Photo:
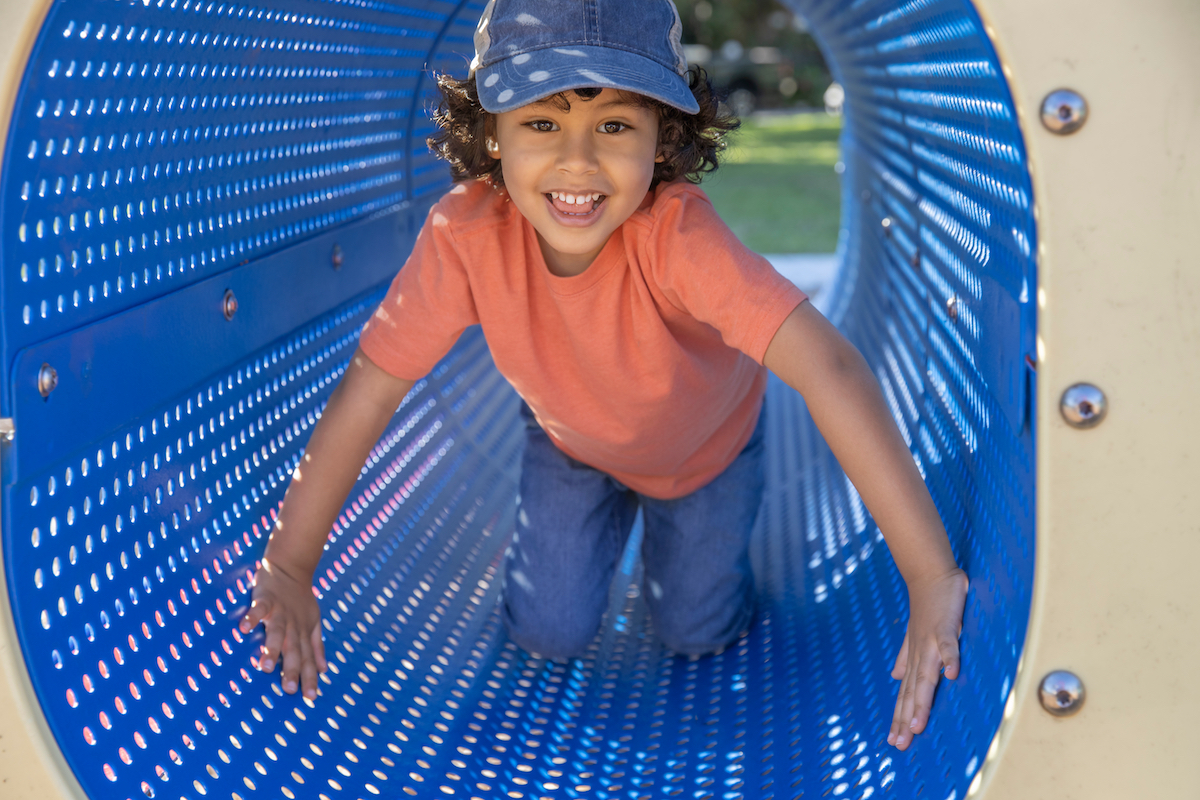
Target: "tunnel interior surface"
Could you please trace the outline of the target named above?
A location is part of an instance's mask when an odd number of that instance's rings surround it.
[[[357,0],[55,0],[27,65],[7,141],[0,190],[2,345],[8,372],[0,403],[19,433],[3,450],[3,565],[23,657],[46,719],[77,781],[91,798],[163,798],[576,797],[621,798],[965,797],[989,752],[1010,700],[1030,610],[1034,552],[1035,218],[1023,138],[1001,64],[976,10],[964,0],[796,2],[846,91],[841,259],[828,313],[865,353],[970,576],[959,679],[941,683],[929,729],[903,754],[885,744],[897,685],[888,675],[908,618],[904,585],[869,514],[823,442],[798,396],[773,379],[768,391],[768,487],[752,546],[760,612],[751,632],[719,655],[689,661],[664,650],[646,616],[635,558],[624,561],[605,624],[585,657],[563,664],[532,657],[507,641],[496,610],[502,553],[512,531],[522,432],[516,395],[492,365],[482,333],[474,328],[404,401],[369,460],[330,537],[317,578],[331,667],[315,703],[285,694],[254,666],[261,632],[243,638],[235,628],[290,473],[368,318],[450,176],[425,146],[434,94],[429,71],[465,72],[482,3]]]

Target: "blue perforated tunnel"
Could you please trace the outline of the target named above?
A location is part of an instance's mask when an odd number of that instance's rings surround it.
[[[464,71],[481,3],[350,0],[56,0],[28,65],[5,152],[0,190],[4,380],[0,405],[18,432],[3,453],[3,562],[23,654],[47,720],[80,784],[92,798],[322,798],[416,797],[963,798],[999,726],[1021,651],[1032,593],[1034,464],[1031,408],[1036,232],[1022,135],[996,55],[971,4],[960,0],[797,1],[848,93],[844,148],[842,266],[830,303],[831,315],[865,352],[948,526],[957,556],[973,579],[965,615],[963,676],[940,690],[931,728],[903,755],[884,744],[895,688],[888,674],[907,617],[902,583],[867,512],[820,439],[797,395],[771,385],[768,492],[753,548],[762,612],[751,634],[721,655],[689,662],[666,653],[650,628],[628,563],[605,626],[587,657],[564,666],[531,658],[506,641],[495,610],[499,558],[513,525],[515,477],[522,442],[515,394],[493,368],[481,333],[470,330],[443,363],[411,392],[373,454],[331,538],[318,575],[332,665],[316,704],[285,695],[251,665],[258,639],[234,630],[252,569],[306,437],[429,206],[448,185],[447,170],[426,152],[431,70]],[[46,400],[38,389],[47,365],[58,384]]]

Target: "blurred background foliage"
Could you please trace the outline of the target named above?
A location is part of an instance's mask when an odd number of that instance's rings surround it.
[[[741,129],[733,135],[718,170],[704,179],[702,186],[723,220],[747,246],[759,253],[773,254],[834,252],[837,244],[840,224],[840,156],[838,140],[842,118],[821,113],[764,113],[745,118]]]
[[[823,107],[823,93],[832,81],[825,61],[803,20],[774,0],[675,0],[683,25],[683,41],[688,47],[688,60],[705,66],[718,86],[729,92],[731,104],[743,116],[755,109],[793,106]]]
[[[675,0],[683,25],[683,38],[689,62],[702,65],[726,95],[728,104],[743,121],[742,129],[731,136],[719,169],[702,183],[721,217],[747,246],[763,254],[828,253],[836,248],[840,221],[840,172],[838,139],[841,129],[840,107],[826,114],[825,92],[833,82],[824,59],[804,22],[776,0]]]

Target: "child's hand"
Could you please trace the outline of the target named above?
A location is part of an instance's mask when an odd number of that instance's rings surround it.
[[[960,569],[956,569],[939,578],[922,584],[909,586],[910,617],[905,637],[891,674],[893,678],[902,680],[896,703],[892,725],[887,741],[902,751],[908,748],[914,736],[925,729],[941,670],[950,681],[958,677],[960,665],[958,638],[961,628],[968,583],[967,575]]]
[[[254,578],[251,607],[238,625],[242,633],[247,635],[260,622],[264,622],[266,637],[261,649],[259,669],[270,674],[282,654],[282,688],[288,693],[295,693],[301,684],[305,698],[315,699],[318,691],[318,674],[328,671],[320,627],[320,609],[312,591],[311,577],[306,582],[295,578],[265,558]]]

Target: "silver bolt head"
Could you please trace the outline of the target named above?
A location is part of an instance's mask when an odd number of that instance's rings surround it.
[[[1107,414],[1107,401],[1103,392],[1096,386],[1085,383],[1078,383],[1067,388],[1063,393],[1060,404],[1060,410],[1065,422],[1078,429],[1087,429],[1098,425]]]
[[[958,321],[960,298],[956,295],[951,295],[946,302],[946,309],[948,317],[952,321]]]
[[[57,386],[58,382],[57,370],[45,362],[41,367],[38,374],[38,389],[40,394],[43,398],[47,398],[54,390]]]
[[[1039,697],[1042,705],[1046,711],[1055,716],[1069,716],[1078,712],[1082,707],[1086,698],[1086,690],[1081,680],[1073,673],[1065,670],[1051,672],[1043,678],[1039,690]]]
[[[1049,131],[1058,135],[1068,135],[1080,129],[1088,119],[1088,105],[1081,95],[1069,89],[1059,89],[1047,95],[1042,104],[1041,117],[1043,124]]]
[[[230,288],[225,291],[222,303],[223,314],[226,320],[232,320],[237,312],[238,308],[238,301],[234,293]]]

